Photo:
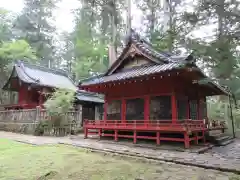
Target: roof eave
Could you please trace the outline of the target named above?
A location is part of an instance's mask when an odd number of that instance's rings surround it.
[[[206,87],[207,86],[209,88],[213,89],[215,93],[212,95],[223,95],[232,96],[232,93],[226,89],[222,86],[216,83],[212,80],[207,77],[207,76],[202,73],[202,75],[204,75],[203,79],[199,80],[197,83],[200,85],[202,85]]]
[[[210,82],[211,86],[213,86],[213,88],[217,90],[219,93],[215,95],[221,95],[232,96],[232,93],[231,92],[226,90],[221,86],[213,82]]]
[[[13,75],[15,71],[16,71],[15,66],[14,66],[10,75],[8,79],[4,85],[3,84],[2,90],[9,90],[8,86]]]

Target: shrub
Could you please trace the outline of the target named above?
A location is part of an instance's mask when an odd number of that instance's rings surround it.
[[[62,89],[57,89],[52,95],[50,99],[48,99],[44,105],[50,118],[51,119],[49,123],[52,124],[48,127],[55,131],[57,128],[59,132],[53,132],[55,133],[56,136],[56,133],[60,134],[62,133],[64,134],[68,133],[72,133],[74,132],[70,132],[70,127],[71,123],[68,122],[72,122],[71,119],[67,119],[66,117],[66,113],[70,110],[71,110],[73,106],[74,96],[75,92],[73,91],[66,90]],[[60,132],[61,129],[61,133]]]
[[[47,121],[40,121],[37,125],[36,129],[35,130],[34,135],[38,136],[42,136],[44,133],[44,129],[47,123],[45,122]]]
[[[74,93],[76,92],[62,89],[58,89],[52,94],[51,98],[50,98],[46,101],[44,105],[46,109],[50,116],[56,118],[60,118],[66,114],[73,106],[74,97]]]

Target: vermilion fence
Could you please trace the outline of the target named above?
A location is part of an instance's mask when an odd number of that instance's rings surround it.
[[[184,120],[173,122],[171,121],[173,120],[153,120],[149,121],[143,120],[130,120],[126,121],[120,120],[105,120],[107,121],[101,120],[85,120],[85,126],[83,126],[90,129],[93,128],[114,129],[121,129],[123,130],[128,129],[149,130],[158,130],[167,131],[172,130],[181,131],[185,131],[186,129],[187,128],[191,130],[197,129],[198,130],[202,129],[203,130],[209,127],[208,126],[204,121],[205,120]]]
[[[223,123],[219,122],[210,123],[203,120],[192,120],[189,119],[185,120],[179,120],[175,121],[169,120],[84,120],[84,127],[85,139],[90,135],[94,134],[99,136],[114,137],[114,141],[118,141],[118,138],[129,138],[133,139],[133,142],[136,143],[138,139],[147,139],[156,140],[156,144],[160,145],[160,141],[169,141],[184,142],[186,148],[189,148],[191,141],[194,141],[197,145],[199,140],[202,140],[205,144],[205,132],[215,128],[224,129],[225,127]],[[154,134],[148,135],[141,135],[140,132],[150,132]],[[178,136],[166,136],[167,133],[171,135],[174,134],[178,134]],[[131,134],[124,134],[120,132],[127,131]]]

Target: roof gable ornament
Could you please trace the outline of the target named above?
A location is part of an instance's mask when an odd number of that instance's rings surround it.
[[[133,57],[137,54],[141,54],[135,49],[137,48],[131,47],[128,54],[129,56]]]
[[[106,75],[110,75],[114,73],[127,57],[128,56],[133,57],[137,53],[143,56],[147,59],[151,61],[155,64],[166,64],[176,62],[176,63],[183,62],[188,63],[190,62],[186,60],[188,60],[190,56],[181,56],[173,54],[168,52],[160,51],[155,50],[152,44],[143,38],[137,33],[132,28],[130,32],[126,37],[125,41],[125,45],[126,44],[124,49],[123,49],[121,54],[116,60],[109,68],[105,74]]]

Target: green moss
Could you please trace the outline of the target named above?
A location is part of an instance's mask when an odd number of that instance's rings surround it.
[[[171,180],[183,178],[184,179],[192,179],[198,174],[214,174],[216,178],[220,177],[233,176],[228,174],[215,171],[211,171],[207,172],[203,169],[193,167],[189,168],[185,166],[169,164],[164,163],[160,164],[148,163],[131,159],[128,159],[117,156],[113,156],[93,153],[83,149],[70,146],[59,145],[43,146],[34,146],[11,141],[3,139],[0,139],[0,180],[7,180],[13,179],[20,180],[34,180],[38,179],[66,180],[66,179],[75,180],[108,180],[112,179],[117,180],[133,180],[136,178],[151,180],[156,179],[166,179],[168,176]]]

